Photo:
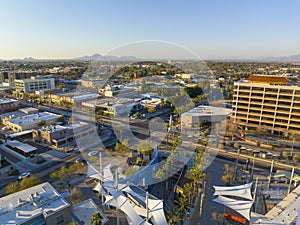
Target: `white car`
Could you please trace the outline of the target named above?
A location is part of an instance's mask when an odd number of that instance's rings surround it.
[[[30,176],[30,172],[26,172],[22,173],[22,174],[18,176],[19,181],[20,180],[26,177]]]
[[[94,156],[98,154],[98,151],[92,151],[88,153],[88,156]]]

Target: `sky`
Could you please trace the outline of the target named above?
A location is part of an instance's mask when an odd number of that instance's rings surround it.
[[[153,0],[149,1],[133,0],[102,0],[25,0],[0,0],[0,19],[1,23],[0,42],[0,59],[12,59],[28,57],[48,59],[55,58],[73,58],[96,53],[106,54],[119,46],[125,46],[129,43],[141,42],[145,40],[158,40],[164,43],[170,42],[191,50],[202,58],[251,57],[288,56],[300,53],[300,15],[299,11],[300,1],[296,0],[183,0]],[[168,50],[148,47],[142,50],[144,55],[152,55],[155,49],[155,55],[165,54]],[[110,54],[127,54],[139,57],[140,53],[131,49],[127,51],[114,51]]]

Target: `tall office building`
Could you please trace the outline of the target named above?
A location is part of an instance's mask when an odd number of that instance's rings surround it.
[[[289,84],[289,78],[284,76],[273,76],[253,75],[248,78],[248,80],[244,80],[234,83],[235,86],[233,100],[233,106],[232,118],[235,123],[242,125],[248,128],[255,128],[262,127],[272,133],[276,133],[285,134],[289,131],[300,131],[300,86]]]

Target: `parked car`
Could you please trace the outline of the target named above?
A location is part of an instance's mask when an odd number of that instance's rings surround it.
[[[85,160],[81,158],[77,158],[75,161],[75,163],[86,163],[86,160]]]
[[[18,176],[19,181],[20,180],[26,177],[30,176],[30,172],[26,172],[22,173],[22,174]]]
[[[94,156],[98,154],[98,151],[92,151],[88,153],[88,156]]]

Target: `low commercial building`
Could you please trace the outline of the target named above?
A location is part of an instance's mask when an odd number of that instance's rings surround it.
[[[201,105],[199,106],[194,108],[186,112],[181,115],[181,125],[182,129],[189,129],[194,127],[198,125],[201,121],[205,121],[205,120],[212,123],[220,122],[224,120],[230,115],[231,111],[231,109],[225,109],[227,108],[208,106]]]
[[[0,111],[1,115],[2,113],[14,111],[19,109],[20,107],[20,105],[18,101],[14,99],[0,99]]]
[[[97,101],[82,102],[82,107],[87,110],[92,111],[98,110],[108,114],[115,115],[119,115],[128,114],[132,108],[138,104],[137,100],[125,98],[103,98],[105,99],[100,99]]]
[[[20,225],[35,224],[51,225],[55,224],[64,225],[68,225],[72,220],[72,207],[70,203],[66,200],[47,182],[40,184],[35,186],[0,198],[0,218],[1,224],[16,224]]]
[[[38,112],[38,109],[32,107],[28,107],[26,108],[22,108],[16,111],[14,111],[6,113],[1,114],[0,116],[2,124],[6,126],[8,121],[10,121],[12,119],[23,116],[33,114]]]
[[[32,130],[32,136],[34,141],[39,142],[45,144],[52,145],[56,147],[60,147],[73,141],[77,138],[79,139],[82,138],[86,137],[90,135],[97,135],[97,133],[96,128],[87,123],[81,122],[77,122],[64,126],[59,125],[51,126],[45,126],[41,128]]]
[[[39,122],[40,121],[45,121],[45,124],[43,125],[46,125],[52,122],[56,122],[57,119],[59,115],[57,114],[52,113],[48,112],[41,112],[43,113],[39,113],[22,116],[6,121],[6,126],[7,128],[12,130],[15,132],[22,132],[22,131],[36,128],[40,126],[42,126],[38,124]]]
[[[38,149],[34,147],[25,143],[20,142],[16,140],[11,140],[13,141],[8,141],[5,143],[6,147],[7,147],[13,151],[26,158],[31,156],[35,154],[36,154],[37,150]]]
[[[52,104],[53,103],[61,104],[59,103],[64,102],[71,104],[81,104],[81,103],[86,101],[97,100],[97,99],[99,96],[99,94],[91,93],[70,92],[68,93],[61,93],[51,94],[50,96]]]
[[[44,90],[48,90],[55,89],[55,83],[54,78],[33,77],[32,77],[29,79],[15,79],[15,84],[16,94],[25,93],[34,93],[35,91]]]

